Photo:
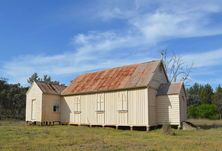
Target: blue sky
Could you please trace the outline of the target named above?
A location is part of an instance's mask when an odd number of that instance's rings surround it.
[[[108,68],[128,64],[136,63],[160,58],[159,52],[163,49],[167,49],[169,54],[176,54],[182,57],[185,63],[188,64],[194,63],[193,67],[190,84],[195,82],[206,83],[211,83],[214,87],[222,83],[222,2],[219,0],[188,0],[184,1],[170,0],[157,0],[153,1],[149,0],[100,0],[90,1],[84,0],[78,1],[68,0],[62,1],[55,0],[51,1],[41,0],[36,1],[24,0],[16,1],[18,0],[0,0],[0,77],[7,77],[10,83],[19,83],[26,85],[26,80],[32,73],[37,72],[40,76],[44,74],[48,74],[54,79],[66,84],[68,84],[75,76],[85,72]]]

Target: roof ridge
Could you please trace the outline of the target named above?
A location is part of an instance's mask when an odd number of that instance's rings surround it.
[[[34,81],[39,88],[40,88],[43,93],[50,94],[56,94],[61,95],[61,92],[66,88],[68,87],[62,85],[50,83],[43,81],[38,81],[36,80]]]
[[[112,91],[112,90],[127,89],[146,87],[152,78],[153,74],[156,70],[156,69],[161,62],[161,60],[154,60],[150,61],[141,63],[126,65],[118,67],[111,68],[82,74],[75,77],[66,89],[63,90],[62,94],[65,95],[84,93],[91,92]]]
[[[76,77],[88,74],[91,74],[105,71],[115,69],[126,67],[130,66],[143,64],[148,63],[157,62],[161,62],[161,60],[153,60],[149,61],[138,63],[131,64],[125,65],[114,67],[103,69],[95,71],[83,73],[76,76]]]
[[[185,82],[181,81],[176,81],[178,82],[174,82],[162,83],[163,84],[181,84]]]
[[[68,87],[66,85],[53,83],[47,82],[46,81],[34,80],[36,83],[42,83],[51,85],[55,85],[64,87]]]
[[[170,82],[170,84],[179,84],[183,85],[185,83],[182,81],[178,81],[176,82]]]

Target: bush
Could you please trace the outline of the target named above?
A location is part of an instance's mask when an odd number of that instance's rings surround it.
[[[202,104],[200,105],[193,105],[189,107],[188,108],[188,117],[193,118],[204,118],[215,119],[217,116],[216,106],[213,104]]]
[[[198,113],[198,108],[197,110],[198,106],[196,105],[192,105],[188,107],[188,117],[191,118],[198,118],[199,114]]]

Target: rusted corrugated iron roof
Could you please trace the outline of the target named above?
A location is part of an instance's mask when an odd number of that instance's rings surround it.
[[[157,95],[165,95],[178,94],[180,93],[182,88],[183,88],[183,83],[181,82],[177,82],[179,83],[167,83],[161,84],[158,90],[158,91]]]
[[[151,80],[153,73],[157,67],[161,62],[159,61],[153,61],[149,62],[138,64],[129,65],[121,67],[114,68],[90,73],[83,74],[79,76],[74,80],[71,83],[62,93],[64,95],[95,92],[106,91],[131,88],[144,87],[148,85],[150,80]]]
[[[36,83],[42,91],[43,93],[50,94],[61,94],[61,93],[66,87],[66,86],[55,84],[53,84],[45,82],[39,81],[35,81]]]

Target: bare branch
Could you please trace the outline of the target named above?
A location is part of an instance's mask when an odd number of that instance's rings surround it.
[[[191,80],[190,75],[191,72],[193,67],[193,63],[190,65],[186,65],[182,58],[183,57],[177,56],[179,55],[174,54],[170,57],[168,57],[167,52],[167,50],[163,50],[159,53],[161,53],[161,59],[164,65],[166,71],[168,75],[168,77],[171,82],[184,81],[184,82],[189,81]]]

